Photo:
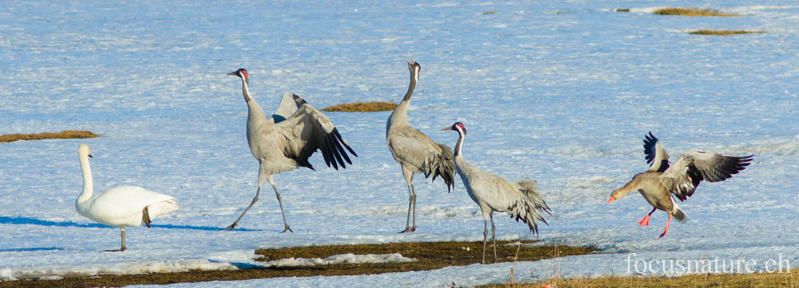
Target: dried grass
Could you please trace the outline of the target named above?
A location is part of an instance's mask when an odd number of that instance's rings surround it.
[[[689,16],[693,17],[700,16],[728,16],[726,17],[735,16],[739,16],[739,15],[723,13],[707,9],[693,9],[672,7],[670,8],[665,8],[657,10],[652,14],[662,15],[685,16]]]
[[[482,241],[476,242],[413,242],[378,244],[317,246],[274,249],[257,249],[254,254],[264,257],[257,260],[268,261],[289,258],[324,258],[334,255],[350,253],[362,255],[399,253],[405,257],[417,259],[413,262],[364,264],[342,264],[296,267],[277,267],[244,269],[228,271],[195,271],[176,273],[155,273],[136,275],[112,275],[81,277],[70,277],[59,280],[34,280],[0,281],[0,288],[9,287],[83,287],[120,286],[140,284],[163,284],[193,282],[239,280],[282,277],[297,277],[351,275],[360,275],[429,270],[452,266],[464,266],[481,262]],[[524,261],[535,261],[553,257],[552,246],[529,246],[533,241],[522,241],[521,245],[514,241],[497,241],[497,251],[499,262]],[[597,250],[589,247],[561,247],[557,248],[560,256],[581,255],[593,252]],[[488,246],[488,256],[493,253]]]
[[[797,287],[799,280],[794,276],[799,273],[799,269],[794,269],[789,273],[764,273],[742,274],[695,274],[677,277],[623,277],[615,276],[592,279],[586,278],[569,279],[565,280],[555,277],[549,280],[538,282],[521,284],[517,283],[510,283],[482,286],[483,287],[508,287],[531,288],[539,288],[547,286],[560,288],[581,287],[617,287],[621,288],[644,287],[660,288],[671,287],[785,287]]]
[[[68,130],[63,132],[53,133],[23,134],[14,134],[0,135],[0,143],[4,143],[18,141],[38,140],[49,139],[71,139],[94,138],[100,136],[96,134],[88,131],[80,131]]]
[[[765,31],[755,31],[735,30],[696,30],[698,31],[694,31],[690,32],[690,34],[699,35],[737,35],[742,34],[761,33],[765,33]]]
[[[397,104],[388,102],[363,102],[361,103],[354,103],[342,104],[329,107],[320,110],[330,112],[372,112],[389,111],[394,110],[397,106]]]

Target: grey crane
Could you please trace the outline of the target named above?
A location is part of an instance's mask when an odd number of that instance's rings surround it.
[[[274,174],[293,170],[299,167],[305,167],[315,171],[308,158],[319,149],[322,153],[326,164],[338,170],[338,166],[346,168],[345,162],[352,164],[347,152],[357,157],[356,153],[342,138],[337,129],[329,119],[299,96],[287,92],[283,94],[280,104],[272,117],[267,118],[259,104],[250,96],[248,74],[244,68],[227,74],[241,77],[243,95],[248,107],[247,130],[247,138],[251,152],[259,162],[259,171],[258,188],[254,199],[234,223],[224,229],[231,230],[235,228],[240,220],[258,199],[262,184],[266,179],[272,185],[281,209],[285,227],[282,233],[288,231],[293,232],[287,223],[283,209],[281,198],[272,178]]]
[[[441,130],[453,130],[459,133],[459,137],[454,152],[457,171],[471,199],[478,204],[483,215],[485,225],[484,230],[483,264],[485,264],[485,254],[488,231],[488,219],[491,219],[492,240],[494,245],[494,252],[495,262],[497,261],[495,237],[495,227],[493,217],[493,212],[507,212],[511,218],[515,217],[517,222],[521,220],[528,225],[530,230],[538,234],[536,219],[548,225],[540,212],[545,212],[551,215],[551,210],[538,192],[536,181],[529,179],[523,179],[513,183],[501,177],[483,171],[469,164],[462,155],[462,145],[467,132],[462,122],[456,122],[451,126]]]
[[[672,216],[681,222],[687,221],[688,217],[680,208],[673,197],[676,196],[680,201],[684,201],[693,194],[701,181],[716,182],[723,181],[745,169],[752,161],[753,155],[738,157],[694,151],[683,153],[673,165],[669,165],[669,156],[656,137],[650,132],[645,136],[644,143],[645,158],[650,165],[650,169],[641,173],[636,174],[626,185],[613,191],[607,203],[620,199],[631,192],[637,190],[649,204],[653,206],[653,210],[637,222],[641,226],[649,226],[650,216],[658,209],[669,213],[669,218],[663,232],[659,238],[664,237],[667,233]]]
[[[406,222],[406,228],[399,233],[412,232],[417,228],[415,221],[416,195],[413,185],[413,173],[424,173],[425,177],[433,176],[433,182],[439,175],[444,180],[449,192],[453,187],[455,165],[453,161],[453,152],[448,146],[434,142],[430,137],[408,124],[407,113],[411,97],[417,83],[421,67],[414,59],[412,63],[406,59],[410,73],[410,85],[403,99],[388,118],[386,128],[386,138],[389,149],[396,161],[401,164],[402,172],[409,190],[409,201],[408,216]],[[410,227],[411,215],[413,216],[413,223]]]

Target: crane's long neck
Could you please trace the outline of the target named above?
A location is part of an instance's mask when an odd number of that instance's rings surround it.
[[[410,84],[408,89],[402,101],[405,102],[410,102],[410,100],[414,90],[417,83],[417,80],[414,74],[415,73],[411,73],[410,80]]]
[[[248,81],[246,78],[242,77],[240,78],[242,81],[242,87],[244,99],[248,104],[251,100],[253,100],[251,96],[250,95],[248,85]]]
[[[459,136],[459,138],[456,144],[454,151],[454,156],[457,157],[462,157],[461,151],[462,147],[462,144],[465,137],[465,133],[461,132],[463,131],[458,130]]]
[[[263,122],[267,119],[263,110],[259,104],[250,96],[248,84],[248,80],[245,78],[241,78],[242,82],[242,88],[244,99],[248,106],[248,118],[247,122],[248,134],[252,131]]]
[[[89,162],[88,155],[79,155],[79,158],[83,177],[84,185],[83,190],[81,194],[78,198],[76,204],[84,202],[91,198],[93,194],[93,180]]]
[[[407,114],[411,97],[412,97],[413,92],[417,83],[417,81],[412,72],[410,79],[410,84],[408,89],[402,101],[398,105],[392,113],[390,117],[390,121],[389,126],[393,123],[407,123]]]

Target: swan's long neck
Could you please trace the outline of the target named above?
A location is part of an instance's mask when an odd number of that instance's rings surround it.
[[[413,73],[411,73],[410,84],[408,89],[403,99],[394,110],[389,118],[389,126],[392,124],[407,123],[407,114],[411,97],[417,83],[417,79],[415,78]]]
[[[93,194],[93,180],[89,162],[88,155],[79,155],[80,162],[84,183],[83,190],[81,194],[78,198],[76,204],[84,202],[91,198]]]

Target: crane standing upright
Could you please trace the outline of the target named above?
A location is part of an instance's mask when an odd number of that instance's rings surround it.
[[[231,230],[235,228],[240,220],[258,199],[262,184],[266,179],[272,185],[279,203],[285,227],[282,233],[288,231],[293,232],[287,223],[283,209],[281,198],[272,178],[273,174],[294,170],[300,167],[304,167],[315,170],[307,159],[319,149],[322,153],[326,164],[338,170],[338,165],[346,169],[345,162],[352,164],[347,152],[357,157],[356,153],[342,138],[337,129],[327,117],[299,96],[286,92],[272,117],[267,118],[259,104],[250,96],[248,73],[244,68],[227,74],[241,78],[243,95],[248,107],[247,130],[247,138],[252,154],[259,162],[259,176],[257,194],[249,205],[234,223],[224,229]]]
[[[548,225],[541,215],[540,211],[546,212],[551,215],[551,210],[537,191],[537,185],[534,180],[523,179],[513,183],[501,177],[483,171],[469,164],[464,158],[461,152],[463,141],[466,135],[466,127],[460,122],[456,122],[451,126],[441,130],[453,130],[459,133],[459,137],[454,152],[455,157],[454,161],[459,175],[471,199],[480,206],[485,225],[482,263],[485,264],[485,254],[488,230],[488,219],[491,219],[492,239],[494,243],[494,249],[495,263],[497,259],[495,237],[495,227],[493,219],[493,211],[506,212],[517,220],[521,220],[529,226],[530,230],[538,234],[536,219]]]
[[[386,133],[386,138],[389,149],[396,161],[401,164],[403,175],[409,190],[409,201],[408,216],[406,222],[406,228],[401,233],[416,231],[415,219],[416,201],[416,195],[413,185],[413,173],[424,173],[426,178],[433,174],[433,181],[440,175],[444,180],[449,192],[454,186],[454,172],[455,168],[453,152],[449,147],[443,144],[436,143],[429,137],[409,124],[407,118],[408,109],[411,97],[417,83],[421,67],[412,57],[413,63],[406,60],[410,73],[410,85],[403,99],[398,105],[387,120]],[[411,215],[414,221],[411,227]]]

